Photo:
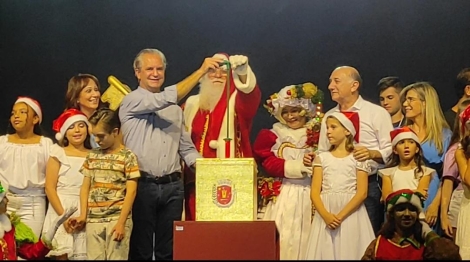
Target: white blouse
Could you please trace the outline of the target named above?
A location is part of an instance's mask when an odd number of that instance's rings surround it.
[[[25,190],[31,191],[37,189],[38,192],[44,193],[46,164],[49,158],[50,149],[53,144],[51,139],[42,136],[39,143],[35,144],[19,144],[8,142],[8,135],[0,136],[0,176],[1,182],[7,184],[10,192],[17,194],[23,194]]]

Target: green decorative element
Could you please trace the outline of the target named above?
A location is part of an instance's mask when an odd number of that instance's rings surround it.
[[[0,194],[5,192],[5,190],[0,181]]]
[[[303,98],[305,95],[305,93],[303,89],[303,84],[297,84],[299,85],[295,85],[296,93],[296,97],[299,98]]]
[[[34,233],[31,228],[22,222],[19,216],[18,216],[13,212],[10,217],[12,224],[15,228],[15,240],[19,243],[36,243],[38,240],[38,238]]]
[[[322,102],[324,98],[324,94],[319,88],[316,93],[311,99],[312,103],[315,104],[322,103]]]

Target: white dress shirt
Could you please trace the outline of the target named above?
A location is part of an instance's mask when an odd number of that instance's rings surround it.
[[[365,100],[360,95],[352,107],[343,111],[357,112],[359,115],[360,124],[359,137],[359,141],[358,145],[363,146],[370,150],[378,150],[381,154],[385,164],[392,152],[392,149],[390,133],[393,129],[393,126],[390,114],[382,107]],[[319,152],[328,151],[331,146],[327,138],[327,134],[326,120],[328,116],[334,112],[340,112],[339,104],[326,113],[322,121],[319,140],[318,149]],[[384,166],[374,161],[370,161],[371,170],[371,174],[376,174],[378,169]]]

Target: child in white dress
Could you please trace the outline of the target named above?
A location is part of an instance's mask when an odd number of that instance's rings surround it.
[[[8,188],[7,196],[9,200],[8,209],[8,214],[15,212],[20,217],[23,222],[31,228],[36,236],[40,237],[46,212],[45,175],[46,164],[49,157],[50,148],[53,143],[51,139],[43,136],[39,125],[42,120],[42,111],[38,102],[32,98],[26,97],[19,97],[16,101],[12,109],[8,134],[0,137],[0,180],[7,184]]]
[[[432,175],[437,175],[435,170],[424,165],[423,155],[419,140],[415,133],[408,127],[403,127],[390,131],[393,151],[387,168],[378,170],[378,174],[382,177],[382,199],[386,199],[390,193],[403,189],[409,189],[415,192],[419,192],[426,197],[428,188],[431,180]]]
[[[460,210],[458,215],[455,242],[459,247],[462,260],[470,260],[470,237],[469,239],[470,231],[470,168],[468,168],[470,164],[470,107],[468,107],[460,116],[462,127],[465,131],[460,145],[455,152],[455,160],[458,166],[458,167],[462,181],[461,181],[463,188],[463,193],[460,206]]]
[[[53,129],[56,133],[56,137],[59,143],[52,146],[49,160],[46,169],[46,193],[49,201],[49,205],[46,216],[43,229],[43,234],[47,233],[51,228],[55,219],[62,214],[67,208],[80,206],[80,190],[83,180],[83,176],[79,171],[90,149],[90,137],[88,133],[88,128],[89,124],[86,116],[80,111],[76,109],[69,109],[61,114],[53,123]],[[57,246],[53,250],[48,253],[47,257],[53,257],[57,260],[86,260],[86,237],[85,230],[75,231],[70,228],[68,219],[58,230],[54,238]],[[80,216],[80,209],[74,214]]]
[[[311,198],[316,210],[316,214],[313,219],[305,260],[359,260],[369,244],[375,237],[366,209],[363,203],[367,196],[369,165],[365,162],[359,162],[354,159],[352,152],[354,148],[353,140],[358,141],[359,131],[359,115],[355,112],[335,112],[326,118],[328,140],[332,146],[329,151],[318,154],[313,162],[313,176],[311,188]]]

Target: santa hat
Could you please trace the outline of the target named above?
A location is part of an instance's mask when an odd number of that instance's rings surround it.
[[[65,136],[65,134],[69,127],[76,122],[80,121],[84,121],[89,127],[89,123],[87,118],[85,114],[78,110],[73,108],[67,110],[60,115],[57,119],[53,121],[53,125],[52,129],[56,132],[55,138],[59,141],[63,139]]]
[[[42,112],[41,107],[38,101],[29,97],[21,96],[15,101],[15,104],[20,103],[22,103],[21,102],[26,104],[32,108],[38,116],[39,118],[39,123],[43,122],[42,121]]]
[[[407,127],[400,127],[402,128],[398,128],[390,132],[391,139],[392,143],[392,147],[393,147],[399,142],[404,139],[411,139],[415,141],[415,142],[419,144],[420,142],[416,134],[411,128]]]
[[[467,106],[465,110],[460,113],[459,118],[460,116],[461,126],[461,132],[463,133],[465,130],[466,125],[470,123],[470,106]]]
[[[354,138],[354,139],[358,144],[359,140],[359,129],[360,123],[359,116],[357,112],[348,112],[345,111],[341,112],[334,112],[329,116],[335,117],[351,134]]]
[[[424,199],[423,195],[418,192],[415,192],[409,189],[402,189],[389,194],[386,199],[387,206],[386,207],[388,212],[392,207],[393,207],[398,204],[403,203],[409,203],[416,207],[417,208],[419,213],[423,212],[423,204],[422,199]]]

